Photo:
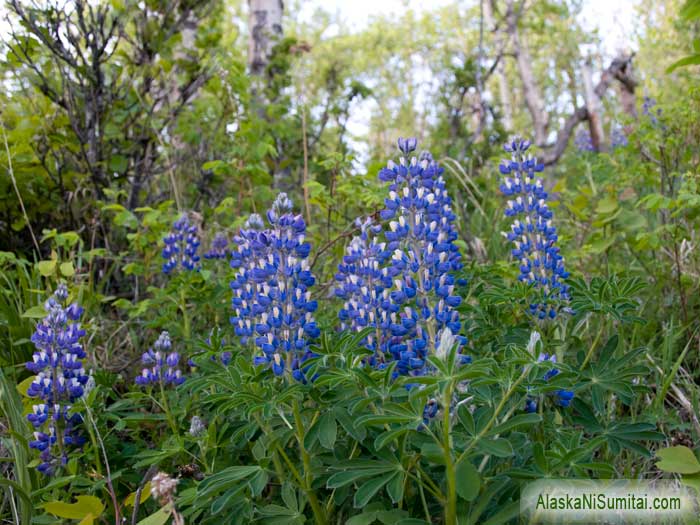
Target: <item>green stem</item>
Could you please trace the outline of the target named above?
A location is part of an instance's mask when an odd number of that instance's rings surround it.
[[[162,380],[159,383],[161,398],[161,405],[166,415],[166,418],[171,429],[175,437],[179,437],[179,431],[174,419],[170,410],[165,391]]]
[[[324,525],[327,523],[325,515],[316,495],[311,486],[313,481],[311,466],[311,459],[304,445],[304,433],[305,433],[300,411],[299,403],[296,399],[293,404],[293,412],[297,433],[297,438],[304,468],[304,481],[303,488],[311,505],[315,520],[318,525]]]
[[[446,483],[447,489],[445,515],[445,525],[455,525],[457,517],[456,514],[456,502],[457,498],[456,485],[456,475],[455,466],[452,456],[452,445],[450,429],[450,408],[452,397],[452,382],[450,381],[446,387],[444,395],[443,406],[443,450],[446,469]]]
[[[439,501],[443,502],[445,501],[445,497],[442,493],[437,485],[433,482],[428,473],[425,472],[418,461],[416,464],[416,468],[417,472],[421,475],[421,479],[423,480],[425,488],[429,490]]]
[[[582,371],[588,363],[592,357],[594,351],[601,337],[604,330],[604,324],[603,324],[597,334],[589,350],[586,355],[584,360],[581,366]]]
[[[426,520],[428,523],[432,523],[432,518],[430,514],[425,496],[423,487],[423,483],[421,477],[420,470],[417,470],[417,477],[419,482],[418,485],[421,501],[425,514]]]
[[[280,446],[275,442],[275,447],[272,458],[273,462],[280,484],[283,484],[286,478],[282,464],[281,464],[277,449]],[[271,434],[269,426],[263,424],[258,413],[254,413],[254,417],[260,428],[264,430],[267,435]]]
[[[460,455],[456,462],[457,464],[466,458],[467,455],[488,432],[496,421],[498,416],[510,398],[515,392],[517,388],[527,376],[530,367],[526,367],[516,381],[509,388],[499,403],[494,411],[494,413],[485,426],[474,439],[470,443]]]
[[[187,311],[187,304],[185,290],[184,286],[180,288],[180,304],[179,306],[182,313],[183,319],[183,332],[185,341],[189,341],[191,333],[190,320]]]
[[[102,477],[102,469],[98,445],[97,441],[92,425],[86,425],[92,446],[95,453],[95,464],[96,470],[99,476]],[[84,398],[83,402],[86,406],[86,410],[90,411]]]

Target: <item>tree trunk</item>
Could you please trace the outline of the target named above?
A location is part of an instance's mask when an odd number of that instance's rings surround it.
[[[523,87],[525,102],[533,121],[535,143],[539,146],[545,146],[549,121],[543,97],[536,82],[532,66],[532,60],[526,43],[522,38],[518,29],[518,18],[512,1],[508,1],[507,30],[512,40],[516,62]]]
[[[283,4],[282,0],[249,0],[249,38],[248,61],[251,74],[255,76],[262,76],[269,61],[272,48],[276,42],[282,35],[282,26]]]
[[[502,120],[504,127],[507,131],[512,131],[513,123],[513,113],[510,88],[508,82],[505,69],[505,64],[503,60],[499,60],[495,72],[497,77],[502,113]],[[483,11],[485,23],[491,32],[495,33],[494,41],[496,49],[503,49],[507,35],[497,29],[493,14],[493,7],[490,0],[483,1]]]
[[[592,144],[595,151],[603,151],[606,149],[602,122],[602,111],[600,98],[595,91],[593,85],[591,67],[591,60],[587,59],[582,68],[582,72],[584,87],[584,97],[588,116],[588,120],[591,139]]]

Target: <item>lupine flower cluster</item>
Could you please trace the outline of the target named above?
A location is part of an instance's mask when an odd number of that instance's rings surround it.
[[[211,243],[210,250],[205,253],[204,256],[205,259],[224,259],[228,257],[228,250],[229,242],[227,237],[225,234],[219,232],[215,236]]]
[[[251,342],[263,352],[253,360],[255,364],[269,366],[278,377],[289,372],[294,379],[303,382],[307,381],[302,364],[313,355],[309,348],[309,342],[320,334],[313,315],[317,308],[317,302],[311,299],[310,289],[316,281],[307,263],[311,245],[305,241],[306,224],[301,215],[292,213],[293,205],[285,193],[280,193],[267,213],[268,229],[260,216],[255,214],[251,216],[234,240],[235,247],[231,254],[231,267],[237,269],[235,278],[230,284],[233,294],[232,304],[234,312],[231,321],[235,333],[243,344]]]
[[[377,227],[364,228],[361,235],[351,242],[337,276],[336,295],[346,300],[340,316],[343,326],[359,330],[369,326],[376,328],[376,335],[368,338],[368,345],[375,353],[369,364],[382,368],[396,361],[395,376],[425,374],[427,356],[436,349],[442,333],[446,328],[458,334],[462,326],[456,308],[462,300],[455,293],[455,278],[453,273],[462,267],[456,240],[455,218],[442,174],[444,170],[438,166],[428,152],[409,160],[402,156],[397,164],[391,161],[379,173],[380,181],[389,182],[389,193],[379,217],[390,222],[384,232],[385,243],[370,236],[380,234]],[[416,138],[401,139],[397,143],[402,154],[408,155],[417,148]],[[465,344],[466,338],[460,337],[456,340],[461,348]],[[468,362],[468,356],[461,356],[462,362]],[[432,409],[426,407],[428,418]]]
[[[512,199],[507,201],[505,215],[513,219],[511,231],[503,234],[513,244],[512,255],[520,264],[519,280],[536,286],[543,294],[543,302],[530,303],[530,313],[540,319],[556,317],[560,303],[569,301],[569,288],[564,281],[569,275],[564,266],[564,260],[559,252],[557,231],[552,221],[553,214],[547,205],[548,194],[544,189],[542,180],[535,177],[535,173],[543,171],[544,166],[533,157],[526,153],[530,146],[529,141],[516,137],[504,146],[505,150],[511,154],[511,159],[502,161],[500,171],[504,178],[500,188],[501,192]]]
[[[165,261],[162,266],[163,273],[170,274],[180,266],[185,270],[199,270],[199,265],[200,257],[197,253],[200,243],[197,233],[197,227],[188,220],[187,216],[183,215],[173,225],[172,231],[163,239],[165,244],[161,255]]]
[[[581,128],[577,131],[574,140],[574,144],[580,152],[594,152],[595,150],[590,132],[585,129]],[[611,132],[610,139],[610,145],[613,150],[620,147],[624,147],[628,145],[628,137],[620,127],[614,127]]]
[[[334,294],[345,301],[339,313],[342,330],[361,331],[368,327],[373,327],[375,331],[367,337],[365,343],[374,353],[369,362],[372,367],[381,361],[381,354],[385,349],[390,336],[390,293],[393,283],[387,268],[382,266],[386,258],[386,243],[378,241],[377,237],[383,229],[371,219],[359,220],[355,223],[361,231],[360,235],[353,238],[346,249],[346,253],[338,267],[335,278],[337,282]]]
[[[595,150],[590,132],[583,128],[579,128],[575,136],[574,140],[574,144],[579,151],[584,152],[594,152]]]
[[[656,99],[646,96],[643,99],[642,110],[642,114],[647,117],[648,117],[652,124],[652,125],[656,126],[662,113],[662,108],[656,108],[657,103]]]
[[[574,392],[570,390],[561,389],[554,391],[555,403],[559,406],[565,408],[569,406],[574,396]],[[540,353],[537,360],[538,363],[547,361],[553,363],[557,363],[556,355],[545,353]],[[531,413],[535,412],[537,408],[537,403],[535,399],[530,396],[526,401],[525,411]],[[548,381],[560,373],[559,369],[556,368],[552,368],[545,373],[543,377],[544,381]]]
[[[81,361],[87,356],[80,340],[86,334],[78,322],[84,310],[75,303],[65,306],[69,293],[64,283],[60,284],[55,292],[45,303],[46,317],[38,323],[31,339],[37,349],[31,362],[26,363],[26,368],[37,374],[27,391],[27,395],[41,401],[32,407],[32,412],[27,417],[35,429],[34,438],[28,445],[39,451],[41,462],[37,469],[47,475],[52,475],[60,465],[66,465],[68,448],[84,445],[85,439],[80,432],[81,416],[71,411],[72,405],[84,395],[89,379]]]
[[[623,129],[619,127],[614,127],[611,132],[611,146],[613,150],[619,147],[625,147],[629,144],[628,138]]]
[[[178,366],[180,359],[179,352],[172,351],[172,344],[168,331],[163,331],[154,344],[153,348],[142,354],[142,363],[147,366],[142,371],[140,375],[136,377],[135,381],[138,385],[143,386],[154,385],[159,384],[164,386],[171,384],[176,386],[181,384],[186,380]]]

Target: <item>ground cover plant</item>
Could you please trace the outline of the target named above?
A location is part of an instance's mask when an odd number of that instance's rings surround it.
[[[519,523],[521,489],[539,479],[664,479],[700,492],[698,359],[700,290],[698,156],[700,93],[686,31],[697,31],[698,3],[691,0],[645,22],[638,53],[620,55],[591,82],[591,57],[581,57],[576,43],[596,40],[575,21],[585,7],[576,2],[476,2],[417,13],[406,7],[398,25],[381,20],[356,33],[340,25],[337,37],[322,36],[334,21],[321,11],[306,22],[270,2],[175,2],[7,2],[9,29],[5,37],[2,155],[0,274],[0,519],[3,523],[158,524],[478,524]],[[369,99],[375,103],[363,146],[348,130],[354,111]],[[433,49],[430,64],[415,64],[431,45],[463,37],[475,50]],[[428,71],[441,87],[432,93],[415,80]],[[229,35],[247,13],[248,41]],[[657,51],[677,47],[660,64]],[[437,113],[418,107],[427,96]],[[249,45],[247,69],[240,40]],[[555,48],[561,64],[546,57]]]

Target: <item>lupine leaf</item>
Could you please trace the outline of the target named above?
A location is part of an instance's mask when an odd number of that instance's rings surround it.
[[[388,483],[394,476],[398,476],[398,473],[391,472],[378,477],[374,478],[367,481],[362,485],[358,489],[355,493],[354,500],[354,508],[362,508],[376,495],[378,491]]]
[[[456,489],[459,496],[467,501],[473,501],[479,493],[480,485],[480,477],[478,471],[471,462],[465,459],[456,465]]]

